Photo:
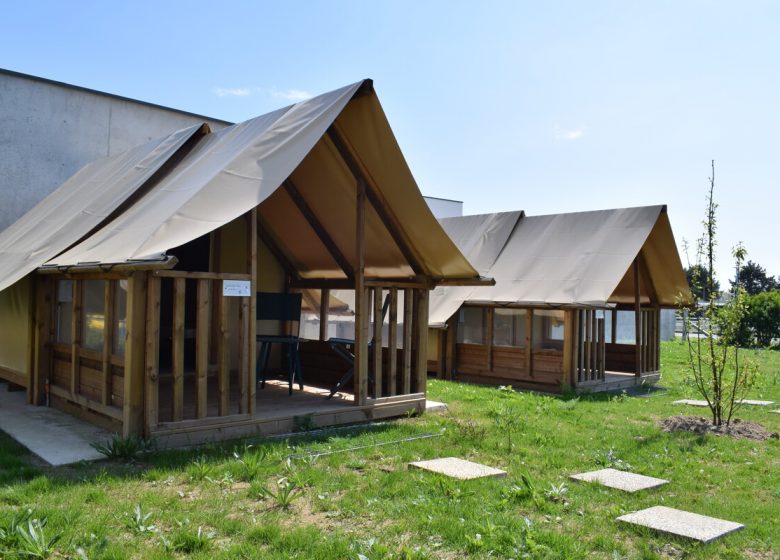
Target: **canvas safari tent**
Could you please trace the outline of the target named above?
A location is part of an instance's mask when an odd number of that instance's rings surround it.
[[[301,415],[322,426],[397,415],[425,407],[429,289],[441,284],[486,284],[446,235],[425,204],[392,133],[370,80],[366,80],[212,133],[207,125],[194,126],[87,165],[0,235],[0,377],[27,389],[29,403],[53,405],[120,432],[158,438],[165,445],[290,430]],[[288,397],[286,387],[256,385],[257,334],[291,334],[295,322],[257,321],[257,292],[287,293],[307,289],[307,307],[318,297],[326,325],[331,300],[329,289],[353,290],[354,377],[333,400],[321,397],[331,380],[318,374],[317,363],[337,363],[323,340],[300,344],[306,387]],[[394,323],[389,337],[371,323],[385,300]]]
[[[678,299],[691,297],[665,206],[643,207],[527,217],[522,211],[441,219],[440,223],[481,274],[495,279],[495,286],[438,288],[431,293],[430,312],[429,368],[443,377],[504,384],[558,393],[566,387],[595,391],[626,387],[659,379],[660,308],[676,306]]]

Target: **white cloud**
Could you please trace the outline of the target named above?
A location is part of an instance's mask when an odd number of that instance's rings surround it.
[[[251,90],[248,88],[219,88],[218,86],[215,90],[216,95],[220,97],[243,97],[251,95]]]
[[[309,99],[313,97],[313,95],[305,91],[296,89],[290,89],[282,91],[275,89],[271,89],[271,95],[278,98],[290,101],[297,102],[303,101]]]
[[[584,137],[584,127],[579,128],[571,130],[564,130],[557,126],[555,128],[555,140],[564,140],[569,141],[578,140]]]

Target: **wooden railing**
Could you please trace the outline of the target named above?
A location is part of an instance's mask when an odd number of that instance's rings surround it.
[[[251,297],[223,297],[223,281],[228,280],[251,280],[250,274],[242,274],[169,271],[156,271],[149,276],[147,308],[145,382],[145,409],[147,429],[154,429],[163,418],[171,422],[250,413],[254,411],[254,373],[251,369],[251,352],[255,346],[250,338],[252,314]],[[232,380],[237,386],[235,391],[231,386],[231,332],[238,335],[237,375]],[[161,325],[161,313],[169,311],[161,309],[161,295],[165,283],[169,284],[165,291],[170,290],[170,324]],[[161,345],[170,345],[170,364],[161,369]],[[231,315],[230,300],[238,301],[237,317]],[[185,307],[194,310],[194,320],[185,314]],[[190,302],[187,307],[188,293]]]
[[[371,309],[370,335],[366,339],[363,351],[367,351],[370,358],[369,369],[373,375],[371,396],[376,399],[381,397],[425,392],[427,376],[428,290],[424,288],[401,288],[397,286],[372,283],[366,290],[367,309]],[[384,337],[384,317],[382,311],[387,298],[387,336]],[[356,401],[360,402],[360,384],[359,382]],[[367,398],[368,388],[366,383],[363,396]],[[399,295],[403,293],[403,305],[401,305]],[[403,321],[399,329],[399,316]],[[356,335],[356,342],[360,339]]]
[[[603,317],[597,317],[597,311],[592,309],[574,310],[574,372],[577,384],[603,381],[605,377],[605,321]]]

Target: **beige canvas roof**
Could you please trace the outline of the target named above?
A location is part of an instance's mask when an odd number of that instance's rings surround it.
[[[356,265],[355,221],[356,179],[338,146],[345,147],[353,164],[367,180],[371,202],[366,211],[365,269],[367,277],[409,277],[421,274],[435,278],[476,278],[478,274],[438,224],[425,203],[398,146],[370,81],[363,81],[207,135],[163,178],[127,210],[71,249],[49,261],[48,265],[65,266],[89,263],[117,263],[134,260],[158,258],[167,251],[214,230],[259,205],[258,217],[262,229],[271,237],[301,278],[343,279]],[[317,232],[301,209],[301,201],[321,227]],[[387,229],[388,220],[395,226],[395,238]],[[323,231],[332,242],[329,248],[323,239]],[[333,246],[342,258],[333,257]]]
[[[158,172],[165,163],[191,139],[195,139],[207,131],[208,127],[199,125],[175,132],[164,138],[154,140],[120,154],[95,161],[85,166],[67,181],[0,234],[0,291],[6,288],[51,259],[87,234],[113,213]]]
[[[633,260],[641,254],[640,299],[645,304],[652,302],[662,306],[674,306],[679,295],[689,296],[689,290],[676,246],[665,206],[644,207],[539,216],[522,216],[500,250],[495,245],[489,250],[498,256],[485,274],[496,279],[495,286],[471,287],[438,287],[431,295],[430,323],[442,326],[463,303],[519,304],[564,307],[569,306],[603,307],[615,304],[634,302]],[[441,220],[446,230],[451,230],[455,222],[468,220],[469,217]],[[473,240],[467,239],[458,243],[462,247]]]

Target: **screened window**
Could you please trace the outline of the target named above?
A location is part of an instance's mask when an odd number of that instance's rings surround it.
[[[478,307],[461,307],[459,314],[459,318],[457,330],[457,342],[461,343],[482,345],[486,344],[486,321],[487,309]]]
[[[123,356],[125,351],[125,343],[127,312],[127,280],[121,280],[116,283],[116,288],[114,296],[114,309],[113,342],[112,352],[116,355]]]
[[[493,328],[493,346],[515,347],[524,348],[526,345],[526,323],[527,311],[520,309],[505,309],[497,308],[494,311]]]
[[[57,285],[56,329],[56,342],[67,344],[72,344],[72,323],[73,301],[73,284],[72,280],[58,280]]]
[[[563,350],[564,328],[564,312],[560,310],[533,310],[533,350]]]
[[[103,347],[105,327],[104,295],[105,285],[105,281],[101,280],[86,280],[82,282],[83,291],[82,294],[83,301],[82,306],[82,342],[81,347],[99,352]]]

